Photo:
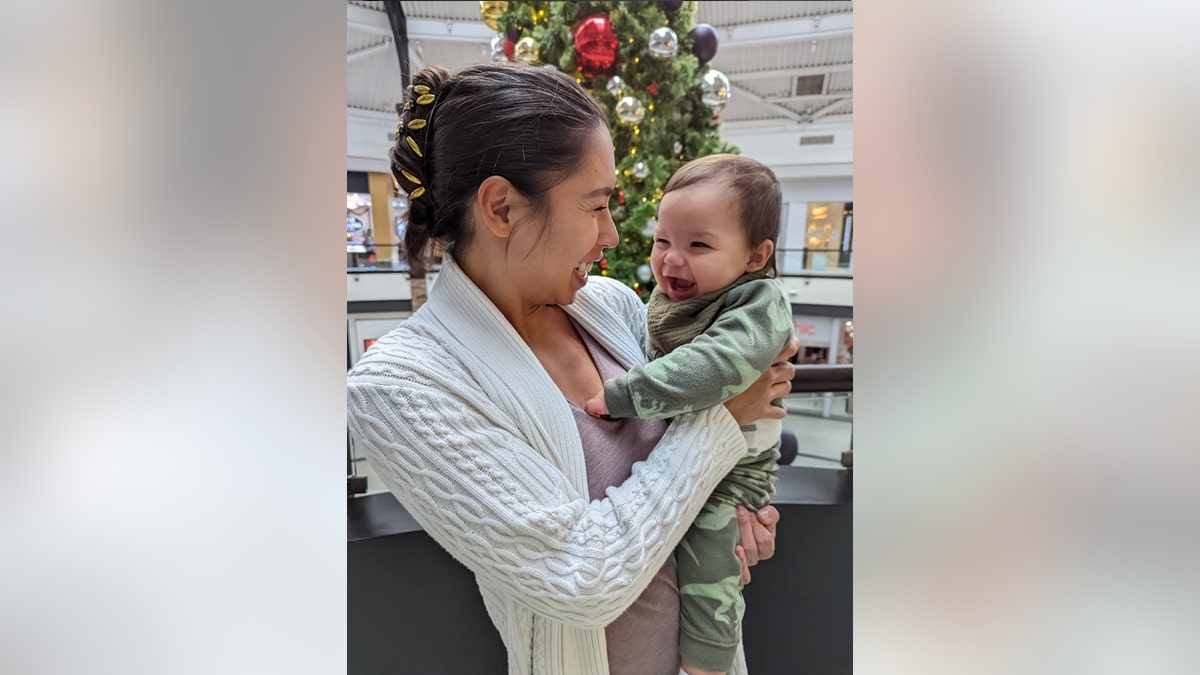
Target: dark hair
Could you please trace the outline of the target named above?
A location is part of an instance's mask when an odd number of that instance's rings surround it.
[[[532,218],[541,219],[549,207],[545,193],[568,177],[583,161],[582,135],[594,128],[607,128],[605,113],[599,105],[570,75],[543,67],[501,63],[474,65],[452,75],[440,66],[427,67],[414,75],[390,157],[393,176],[399,189],[409,194],[405,247],[409,265],[415,270],[425,270],[434,243],[442,245],[451,255],[470,244],[470,204],[482,181],[493,175],[507,179],[532,204]]]
[[[687,162],[670,178],[664,190],[664,195],[672,191],[695,185],[714,184],[728,189],[729,198],[736,201],[740,224],[751,250],[767,239],[776,245],[780,231],[782,212],[782,194],[778,180],[769,167],[753,159],[733,154],[713,154]],[[773,276],[776,271],[775,254],[771,255],[764,269]]]

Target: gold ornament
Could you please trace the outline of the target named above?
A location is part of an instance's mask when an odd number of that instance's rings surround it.
[[[514,54],[513,59],[518,62],[529,65],[536,64],[539,57],[538,50],[538,46],[534,38],[526,36],[517,41],[514,48]]]
[[[480,1],[480,13],[483,20],[488,27],[493,30],[499,30],[498,20],[503,13],[508,10],[508,2],[502,1]]]
[[[409,146],[418,157],[423,157],[423,154],[420,149],[415,140],[410,136],[406,136],[405,139]]]

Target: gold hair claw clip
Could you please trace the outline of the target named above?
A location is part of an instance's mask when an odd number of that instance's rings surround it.
[[[426,127],[427,123],[427,120],[419,118],[415,118],[410,121],[406,127],[410,130],[417,130]]]
[[[423,158],[423,154],[415,140],[410,136],[406,136],[405,139],[409,146],[417,156]]]
[[[427,93],[421,95],[416,98],[416,103],[419,105],[425,105],[433,103],[435,99],[435,95],[431,93]]]
[[[423,183],[419,179],[412,174],[402,169],[401,174],[408,180],[413,183],[417,185],[421,185]]]
[[[423,187],[416,187],[409,195],[409,199],[416,199],[420,197],[425,193],[426,189]]]

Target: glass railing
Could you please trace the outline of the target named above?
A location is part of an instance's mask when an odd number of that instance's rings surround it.
[[[794,437],[795,449],[788,447],[790,441],[786,437],[781,452],[784,461],[793,455],[792,465],[822,468],[852,467],[853,433],[853,364],[835,365],[797,365],[791,393],[784,401],[788,412],[783,424],[785,432],[790,432]]]
[[[853,446],[853,365],[807,365],[796,366],[792,392],[784,401],[788,412],[783,421],[784,436],[781,449],[781,464],[819,468],[852,468]],[[387,492],[375,472],[357,450],[351,437],[346,444],[350,495]]]
[[[776,253],[778,277],[812,277],[853,278],[853,250],[802,248],[798,249],[778,249]],[[346,247],[347,263],[347,272],[381,272],[408,271],[409,267],[405,261],[401,244],[347,243]]]
[[[346,270],[351,273],[370,272],[385,272],[410,271],[404,257],[401,244],[349,243],[349,241],[346,245]]]
[[[815,277],[851,278],[853,274],[853,250],[837,248],[781,248],[776,250],[776,262],[780,277],[810,276]]]

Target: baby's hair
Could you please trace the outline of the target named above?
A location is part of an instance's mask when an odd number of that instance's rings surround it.
[[[723,191],[736,203],[740,226],[746,238],[747,245],[752,249],[767,239],[777,246],[782,214],[782,193],[778,180],[769,167],[753,159],[733,154],[713,154],[687,162],[670,178],[664,190],[664,195],[682,188],[700,185]],[[765,268],[772,276],[776,273],[775,257],[773,253]]]

